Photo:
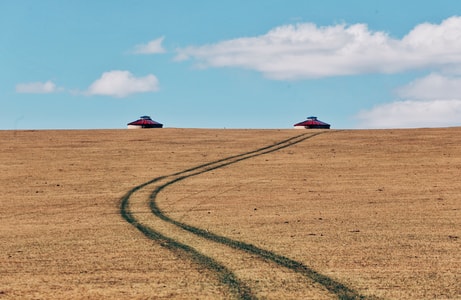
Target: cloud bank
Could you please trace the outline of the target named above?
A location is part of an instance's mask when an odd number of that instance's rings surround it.
[[[401,38],[393,38],[386,32],[370,30],[366,24],[338,25],[320,27],[310,23],[305,23],[277,27],[260,36],[238,38],[207,45],[193,46],[177,49],[176,61],[190,60],[200,68],[236,67],[256,71],[273,80],[300,80],[338,76],[373,74],[394,74],[411,71],[428,71],[433,73],[417,80],[397,90],[398,97],[396,101],[376,106],[370,109],[361,111],[355,116],[361,127],[374,128],[431,127],[460,125],[461,119],[461,77],[456,76],[461,73],[461,17],[456,16],[445,19],[439,24],[424,23],[416,26]]]
[[[401,39],[392,38],[386,32],[369,30],[366,24],[339,25],[319,27],[311,23],[304,23],[293,25],[280,26],[261,36],[232,39],[214,44],[199,46],[193,46],[177,49],[176,61],[193,60],[197,66],[204,68],[211,67],[238,67],[257,71],[269,78],[277,80],[292,80],[372,73],[395,73],[419,69],[461,69],[461,17],[451,17],[438,24],[423,23],[417,26]]]
[[[154,75],[150,74],[144,77],[135,77],[130,71],[113,70],[102,74],[100,78],[94,81],[85,92],[77,91],[67,91],[76,94],[83,94],[88,96],[97,95],[112,96],[110,97],[122,98],[133,94],[158,91],[159,87],[159,81]],[[42,94],[50,94],[66,90],[62,87],[58,87],[51,81],[46,82],[41,82],[21,83],[16,85],[16,93]]]
[[[431,74],[423,78],[417,79],[396,91],[403,100],[393,102],[380,105],[368,110],[361,111],[356,117],[359,121],[361,127],[374,128],[404,128],[427,127],[436,127],[459,126],[461,123],[461,78],[445,76],[438,74]]]
[[[158,80],[154,75],[150,74],[144,77],[135,77],[130,71],[114,70],[102,74],[102,76],[91,84],[87,91],[87,95],[98,95],[111,96],[121,98],[137,93],[153,92],[159,90],[159,84]]]
[[[427,100],[448,99],[457,97],[461,97],[461,77],[454,77],[444,76],[438,73],[433,73],[425,77],[415,80],[409,84],[397,90],[397,92],[401,98]]]
[[[405,101],[399,101],[378,106],[370,110],[360,112],[357,117],[360,121],[360,127],[373,128],[407,128],[430,127],[440,127],[459,126],[461,115],[461,100],[444,100],[422,101],[407,100]]]

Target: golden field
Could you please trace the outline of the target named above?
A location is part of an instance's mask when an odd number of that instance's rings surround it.
[[[168,128],[148,130],[76,130],[0,131],[2,150],[0,158],[0,299],[374,299],[461,299],[461,128],[378,130],[269,130],[181,129]]]

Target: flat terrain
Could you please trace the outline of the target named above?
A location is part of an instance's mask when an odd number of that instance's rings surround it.
[[[1,131],[0,182],[0,299],[332,299],[341,298],[390,299],[461,299],[461,128],[386,130],[244,130],[170,129],[146,130]]]

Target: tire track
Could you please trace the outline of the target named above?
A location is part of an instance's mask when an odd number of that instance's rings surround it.
[[[340,299],[362,299],[366,298],[343,284],[317,272],[301,263],[269,251],[262,249],[250,244],[217,235],[209,231],[186,224],[170,218],[161,211],[156,202],[157,195],[165,188],[185,179],[234,164],[238,162],[280,150],[314,137],[325,132],[305,133],[256,150],[232,156],[204,164],[169,175],[156,178],[132,189],[122,198],[121,213],[126,220],[150,238],[166,245],[170,250],[182,252],[202,265],[216,272],[222,283],[227,284],[234,293],[241,299],[255,299],[254,294],[246,284],[238,279],[229,269],[218,263],[216,259],[206,256],[196,249],[201,246],[196,243],[194,247],[188,246],[200,237],[202,244],[204,240],[222,245],[251,256],[253,260],[256,258],[262,261],[272,263],[296,273],[311,281]],[[145,217],[140,223],[141,217],[135,218],[130,210],[131,203],[141,203],[147,198],[152,214],[158,218],[156,222]],[[193,237],[187,237],[183,243],[179,241],[178,229],[191,233]],[[167,236],[152,228],[162,228],[163,232],[168,232]],[[146,195],[148,185],[152,191],[150,195]],[[138,200],[136,193],[146,196]],[[131,198],[136,198],[136,202]],[[137,208],[142,209],[142,205]],[[163,224],[158,222],[163,220]]]
[[[219,281],[230,288],[230,291],[241,299],[256,299],[247,285],[239,280],[229,269],[215,260],[199,252],[193,248],[183,243],[181,243],[139,222],[133,215],[129,208],[129,201],[132,197],[134,193],[147,186],[155,183],[165,178],[166,177],[159,177],[138,186],[132,189],[121,198],[121,215],[125,220],[136,228],[148,238],[157,242],[166,248],[176,253],[180,257],[185,257],[192,260],[202,266],[216,273]]]

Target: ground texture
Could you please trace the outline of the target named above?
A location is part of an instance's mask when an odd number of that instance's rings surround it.
[[[315,131],[303,130],[213,130],[191,129],[47,131],[0,131],[2,150],[0,157],[0,299],[171,299],[359,299],[461,299],[461,263],[461,128],[440,129]]]

